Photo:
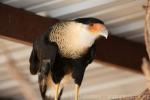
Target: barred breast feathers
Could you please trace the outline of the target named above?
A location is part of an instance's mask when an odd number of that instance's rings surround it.
[[[80,23],[78,23],[71,21],[67,21],[69,22],[64,22],[58,23],[53,26],[52,25],[52,29],[49,35],[49,40],[52,42],[56,42],[58,45],[60,54],[65,57],[70,58],[77,58],[81,57],[94,42],[94,38],[90,35],[86,29],[87,26]]]

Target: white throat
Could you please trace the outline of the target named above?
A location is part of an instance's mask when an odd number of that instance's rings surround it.
[[[59,33],[55,33],[57,32],[53,33],[55,34],[51,33],[53,34],[49,33],[53,36],[50,36],[50,40],[57,43],[59,47],[60,54],[65,57],[70,58],[75,58],[73,59],[81,57],[84,53],[85,54],[89,47],[91,47],[94,42],[98,36],[96,36],[92,34],[88,31],[88,26],[78,23],[74,22],[68,22],[68,25],[59,31]],[[55,35],[58,34],[60,35]]]
[[[81,32],[79,32],[78,42],[82,43],[80,45],[87,47],[91,47],[95,40],[96,40],[97,36],[95,35],[94,35],[88,31],[88,29],[89,31],[88,26],[84,25],[83,27],[85,28],[82,28]]]

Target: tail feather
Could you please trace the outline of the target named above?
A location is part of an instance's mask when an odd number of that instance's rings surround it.
[[[61,97],[63,93],[63,88],[62,88],[59,94],[59,96],[58,100],[61,100]]]
[[[54,100],[54,97],[47,96],[46,94],[42,96],[43,100]],[[61,97],[63,92],[63,88],[62,88],[59,94],[58,100],[61,100]]]
[[[54,91],[47,86],[47,80],[46,80],[47,79],[46,76],[44,76],[43,74],[39,74],[39,79],[38,79],[38,82],[39,82],[39,89],[40,89],[40,92],[43,100],[54,100],[54,96],[53,97],[49,95],[52,92],[54,93]],[[61,97],[63,92],[63,88],[61,88],[60,92],[59,92],[59,97],[58,97],[58,100],[61,100]],[[54,95],[55,95],[55,94]]]

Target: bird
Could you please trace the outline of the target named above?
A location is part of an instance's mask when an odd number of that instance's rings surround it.
[[[84,76],[85,70],[89,64],[93,61],[95,55],[96,49],[96,40],[101,37],[105,37],[107,40],[108,34],[108,30],[105,25],[103,21],[97,18],[89,17],[85,18],[78,18],[73,20],[69,20],[61,21],[51,26],[47,32],[43,34],[37,39],[33,42],[33,48],[30,57],[29,61],[30,63],[30,71],[32,75],[34,75],[38,74],[38,80],[40,92],[43,99],[44,100],[61,100],[61,96],[66,83],[65,82],[69,81],[73,81],[75,86],[75,95],[74,100],[79,100],[79,94],[82,81]]]

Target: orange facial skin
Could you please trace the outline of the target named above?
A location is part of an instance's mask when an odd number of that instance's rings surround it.
[[[93,33],[96,33],[102,30],[104,27],[103,25],[98,23],[95,23],[89,26],[89,30]]]

